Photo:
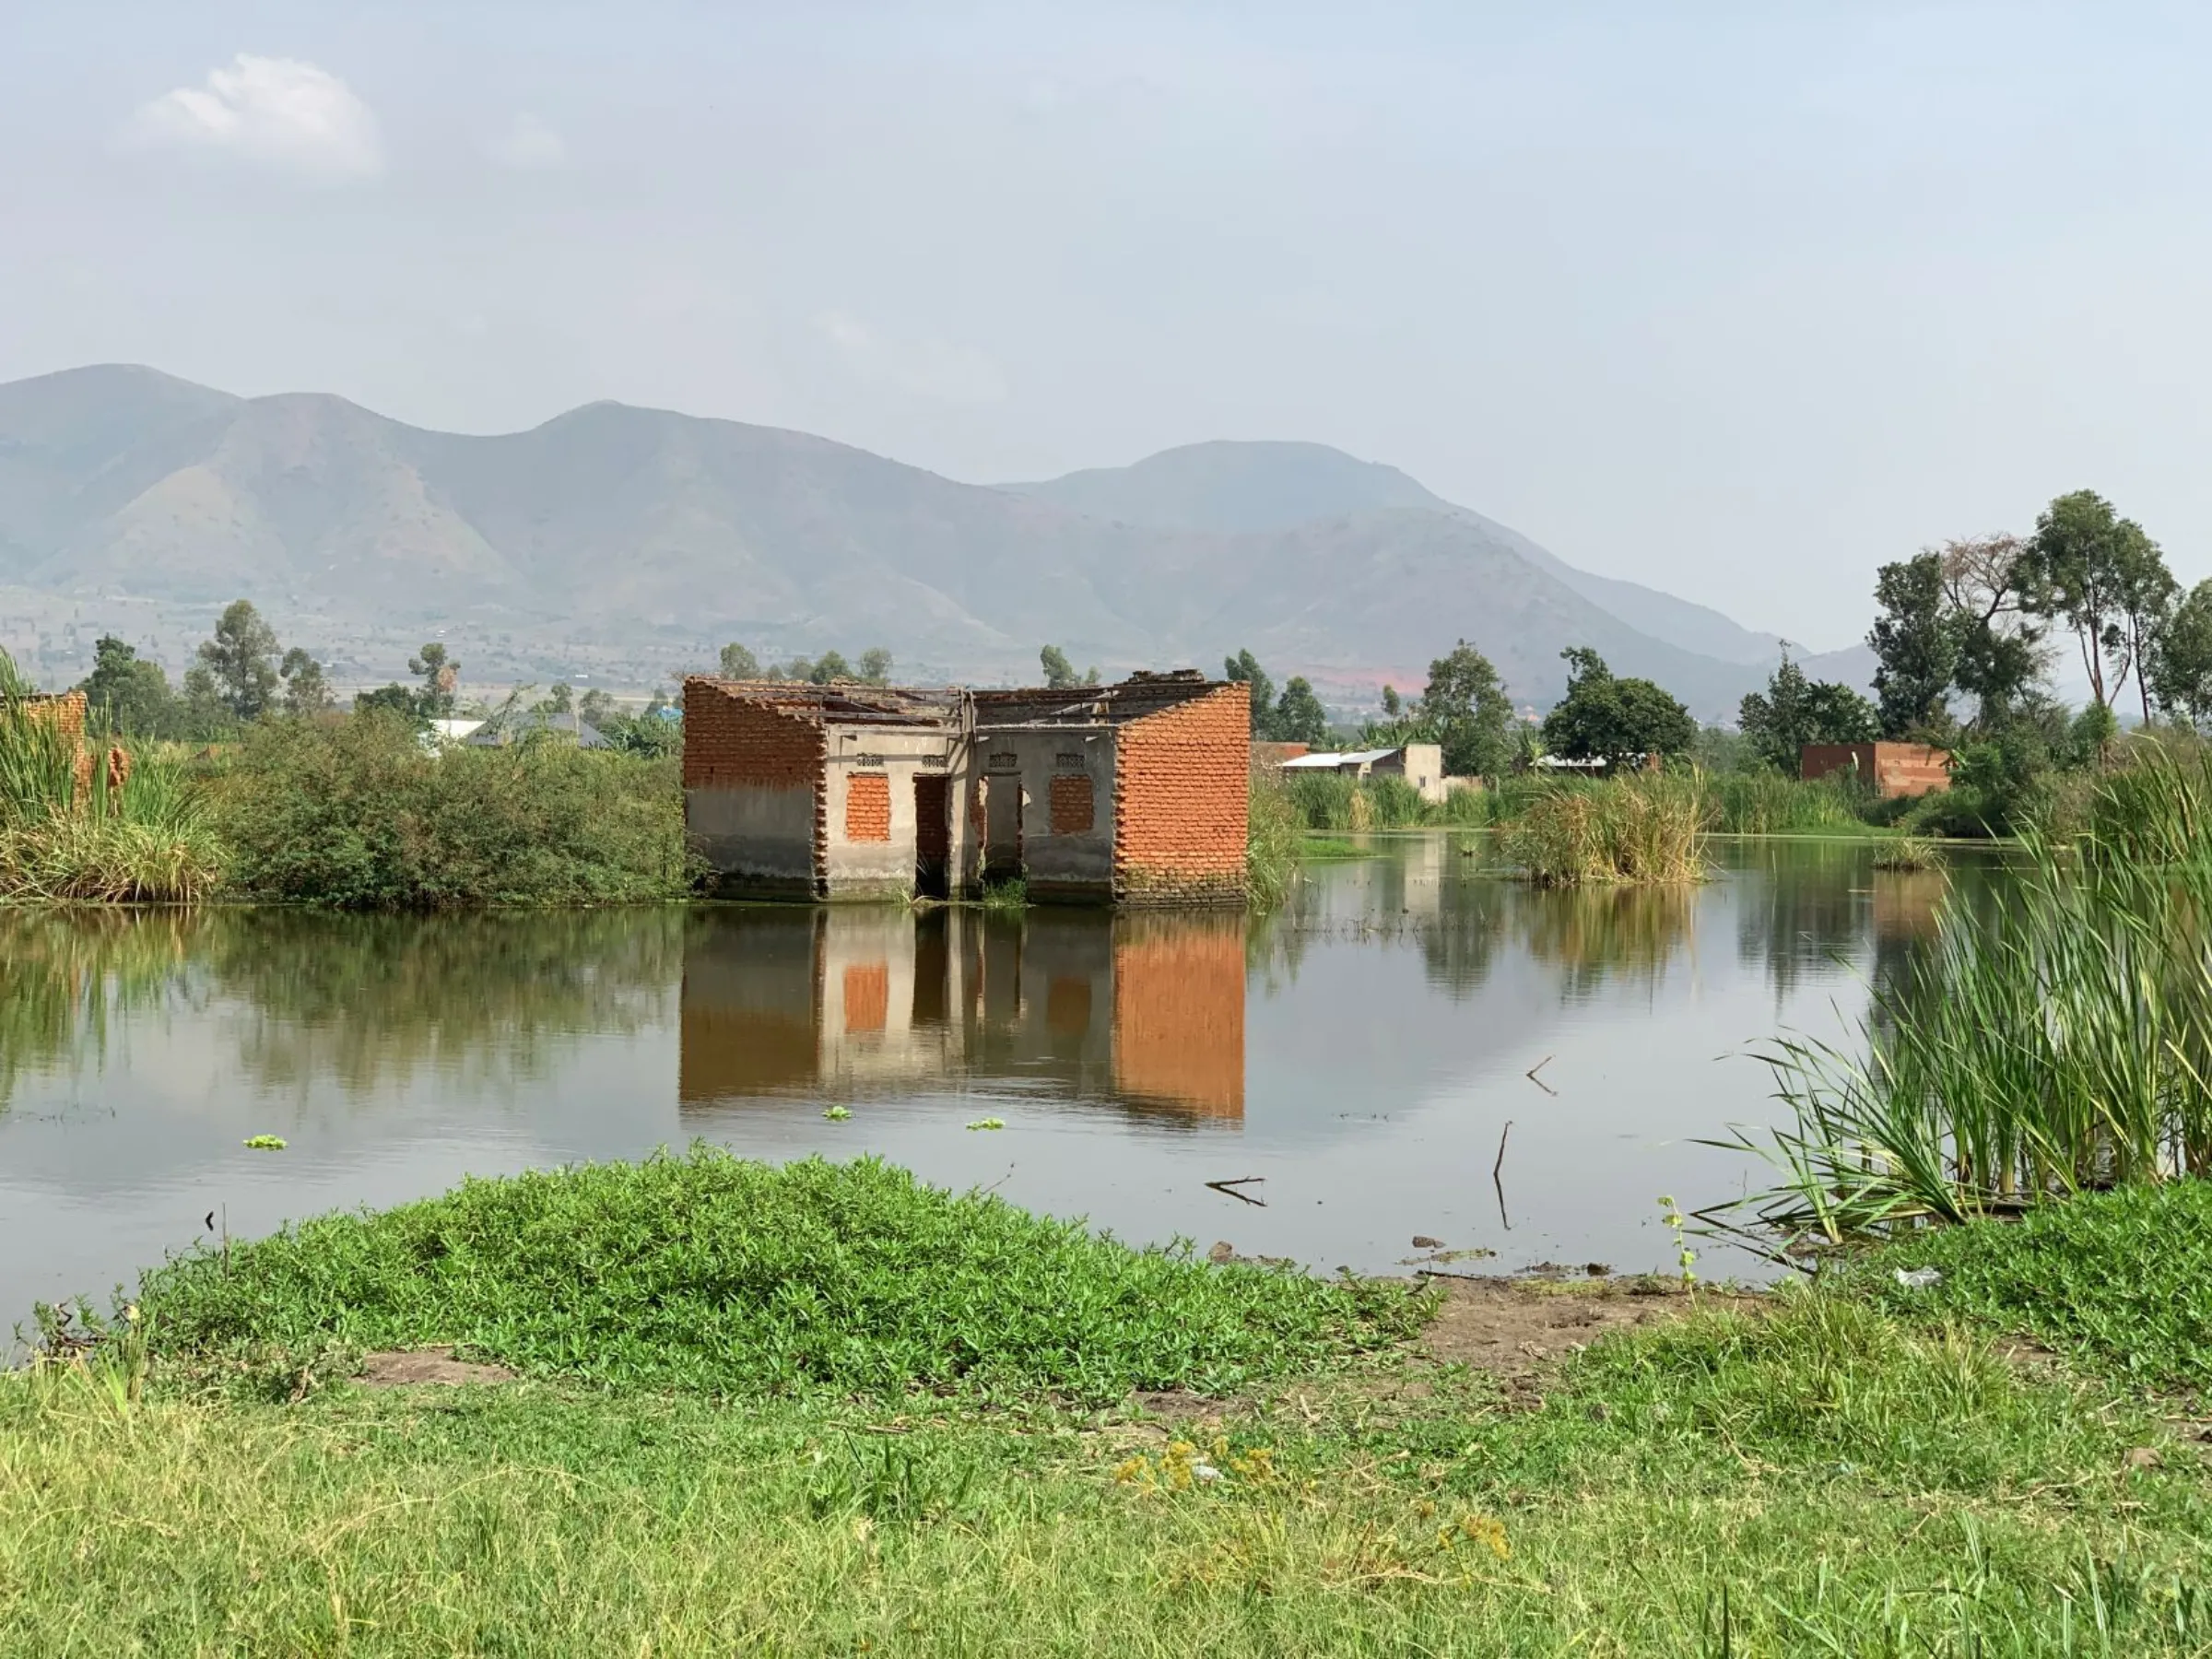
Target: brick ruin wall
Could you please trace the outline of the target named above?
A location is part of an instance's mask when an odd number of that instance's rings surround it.
[[[823,775],[828,743],[822,725],[734,697],[708,679],[686,681],[683,783],[688,796],[723,792],[758,795],[807,791],[810,800],[812,879],[818,880],[825,863],[828,831]],[[712,859],[713,850],[700,830],[700,812],[690,811],[694,838]]]
[[[1117,900],[1135,904],[1241,903],[1245,896],[1251,756],[1249,688],[1239,681],[1124,725],[1117,732],[1114,812],[1114,885]]]
[[[1801,752],[1801,779],[1807,780],[1844,776],[1855,771],[1884,799],[1918,795],[1950,787],[1950,756],[1947,750],[1927,746],[1886,741],[1860,744],[1806,746]]]

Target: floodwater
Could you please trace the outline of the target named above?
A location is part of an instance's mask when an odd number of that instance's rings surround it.
[[[1947,877],[1877,875],[1864,845],[1722,841],[1716,879],[1696,888],[1540,892],[1481,872],[1480,837],[1377,837],[1367,858],[1315,864],[1279,916],[744,907],[416,919],[278,912],[0,913],[0,1334],[35,1300],[107,1292],[173,1249],[268,1231],[288,1218],[431,1194],[471,1174],[643,1155],[700,1137],[767,1159],[878,1154],[944,1185],[977,1187],[1145,1242],[1175,1238],[1362,1271],[1401,1270],[1416,1233],[1496,1254],[1457,1271],[1601,1263],[1621,1272],[1672,1266],[1659,1195],[1696,1208],[1764,1182],[1756,1160],[1697,1143],[1776,1118],[1769,1073],[1746,1049],[1787,1030],[1841,1038],[1865,1009],[1869,978],[1892,971],[1932,933]],[[1704,1272],[1755,1276],[1756,1259],[1709,1245]],[[1965,864],[1948,880],[1990,881],[1994,868]],[[280,1153],[243,1147],[266,1133],[289,1142]]]

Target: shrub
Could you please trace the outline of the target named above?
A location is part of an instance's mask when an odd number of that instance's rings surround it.
[[[1249,902],[1255,908],[1271,909],[1286,897],[1303,852],[1304,833],[1300,810],[1289,791],[1280,782],[1255,776],[1251,782],[1248,817],[1247,878]]]
[[[256,724],[218,780],[219,823],[234,853],[234,879],[242,889],[265,898],[359,909],[432,910],[487,905],[635,901],[681,896],[689,887],[693,866],[685,844],[680,787],[674,764],[579,749],[551,734],[508,747],[454,747],[434,755],[425,750],[411,722],[377,711],[333,721],[276,720]]]

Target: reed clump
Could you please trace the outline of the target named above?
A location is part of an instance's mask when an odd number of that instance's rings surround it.
[[[1500,832],[1502,858],[1537,886],[1559,887],[1600,882],[1688,882],[1702,878],[1705,806],[1701,776],[1688,772],[1639,774],[1597,782],[1561,782],[1536,791]]]
[[[1285,900],[1293,882],[1304,850],[1304,822],[1298,804],[1283,782],[1256,775],[1251,780],[1248,812],[1247,870],[1248,902],[1256,909],[1272,909]]]
[[[0,651],[0,900],[190,902],[206,897],[220,880],[222,852],[198,789],[172,758],[136,755],[118,744],[90,744],[82,730],[82,704],[35,697],[6,653]]]
[[[2072,850],[2030,834],[2027,868],[1972,910],[1955,897],[1944,905],[1931,948],[1877,994],[1853,1050],[1801,1039],[1781,1041],[1765,1053],[1795,1121],[1762,1147],[1738,1135],[1779,1166],[1783,1183],[1747,1204],[1759,1229],[1791,1238],[1841,1241],[1927,1220],[1953,1222],[2026,1208],[2078,1193],[2212,1174],[2212,851],[2203,765],[2154,759],[2100,785],[2088,835]]]
[[[1884,844],[1875,854],[1872,866],[1877,872],[1900,874],[1918,874],[1942,869],[1946,862],[1941,847],[1930,838],[1904,834]]]

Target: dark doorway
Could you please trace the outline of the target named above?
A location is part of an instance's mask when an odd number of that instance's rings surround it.
[[[985,782],[985,821],[983,875],[986,881],[1012,880],[1022,876],[1022,784],[1018,773],[1002,772],[989,775]]]
[[[916,833],[916,861],[915,889],[918,896],[942,899],[949,896],[949,780],[947,775],[917,773],[913,779]]]

